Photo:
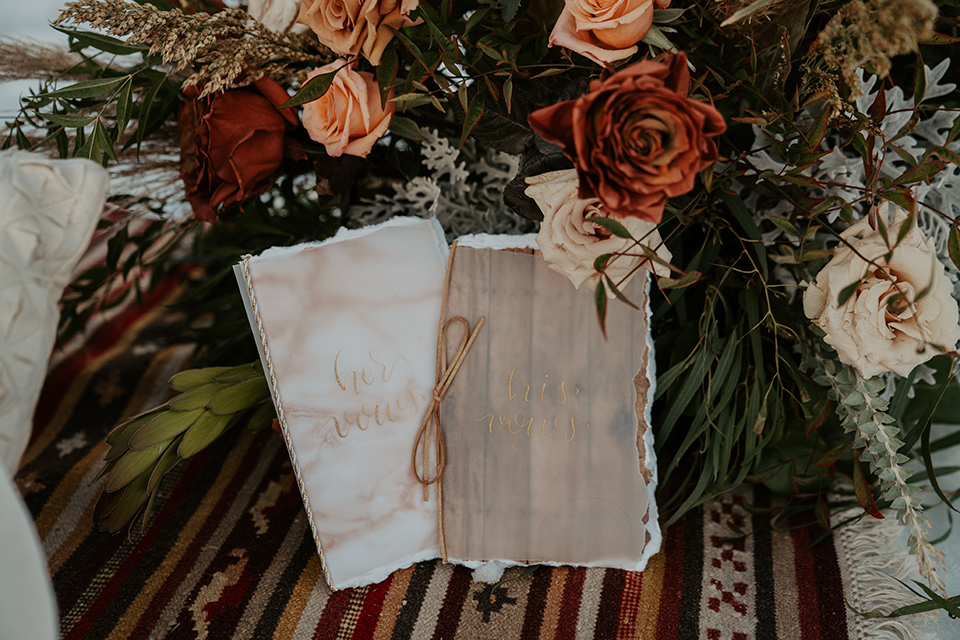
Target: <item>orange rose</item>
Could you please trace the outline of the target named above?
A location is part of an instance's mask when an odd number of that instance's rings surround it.
[[[309,26],[315,33],[321,43],[340,55],[349,56],[361,54],[373,65],[378,65],[385,47],[394,36],[392,29],[397,29],[418,23],[409,19],[409,14],[417,8],[419,0],[302,0],[298,21]]]
[[[667,198],[687,193],[693,188],[696,174],[717,159],[717,148],[712,138],[726,130],[723,118],[715,108],[687,97],[689,78],[686,57],[682,54],[665,54],[662,62],[646,60],[629,67],[602,81],[592,81],[589,94],[533,112],[528,119],[531,127],[547,141],[559,145],[574,164],[579,176],[579,196],[584,199],[598,198],[608,212],[622,216],[636,216],[655,223],[660,222]]]
[[[652,24],[655,6],[662,9],[669,6],[671,0],[567,0],[550,37],[550,44],[560,46],[581,54],[600,64],[605,64],[630,57],[638,51],[637,45],[647,34]]]
[[[321,98],[305,104],[303,108],[302,123],[312,139],[324,145],[329,156],[338,157],[343,154],[366,157],[377,140],[388,130],[396,108],[395,103],[387,101],[386,108],[382,108],[378,85],[372,74],[368,72],[356,72],[356,63],[338,60],[310,72],[309,78],[339,69],[329,89]]]
[[[283,158],[285,133],[298,124],[294,109],[279,110],[279,106],[288,100],[289,96],[282,86],[266,76],[249,86],[216,93],[200,98],[200,89],[193,85],[182,92],[188,100],[181,107],[179,118],[181,155],[180,160],[181,177],[196,218],[209,222],[215,221],[218,210],[236,205],[264,192],[273,184]]]

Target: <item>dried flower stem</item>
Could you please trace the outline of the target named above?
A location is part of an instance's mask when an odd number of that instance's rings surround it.
[[[199,68],[185,80],[183,86],[203,85],[202,95],[225,89],[245,86],[266,74],[284,85],[301,76],[304,66],[318,66],[334,60],[333,54],[323,49],[311,38],[297,34],[285,34],[272,31],[239,9],[228,9],[212,14],[200,13],[186,15],[178,9],[160,11],[151,4],[141,5],[120,0],[78,0],[67,5],[55,22],[54,26],[67,22],[86,25],[112,35],[125,38],[127,43],[149,45],[149,54],[160,56],[164,64],[172,65],[175,71],[181,71],[192,65]]]

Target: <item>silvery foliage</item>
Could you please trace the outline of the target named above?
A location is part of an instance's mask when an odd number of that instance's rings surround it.
[[[951,220],[960,216],[960,168],[948,163],[929,185],[921,182],[912,187],[919,206],[918,225],[925,235],[933,239],[940,257],[955,287],[955,293],[960,298],[960,277],[947,252],[947,239]],[[867,183],[862,160],[852,149],[839,148],[839,134],[830,132],[821,144],[821,149],[832,151],[802,174],[831,185],[815,194],[819,196],[837,196],[852,204],[857,217],[866,215],[868,203],[862,198]],[[911,120],[915,103],[913,96],[907,97],[899,86],[885,90],[887,113],[880,126],[881,137],[876,138],[873,153],[883,158],[879,175],[892,179],[904,173],[909,167],[895,152],[884,153],[884,139],[894,138]],[[944,146],[960,154],[960,138],[947,145],[946,137],[957,115],[953,110],[920,111],[923,117],[913,132],[898,139],[896,144],[919,161],[927,149],[934,146]],[[946,59],[933,68],[924,66],[926,85],[923,101],[947,95],[955,90],[956,84],[941,82],[950,65],[950,59]],[[878,94],[878,77],[871,75],[864,81],[864,72],[859,70],[861,96],[855,100],[857,112],[868,113]],[[758,171],[786,172],[787,168],[773,151],[765,150],[751,155],[751,161]],[[761,224],[765,215],[789,217],[794,205],[783,200],[769,209],[757,210],[758,195],[751,195],[746,202]],[[787,237],[777,226],[765,222],[762,226],[764,240],[768,243],[800,240]],[[767,143],[761,130],[755,126],[755,148],[765,148]],[[833,211],[826,218],[826,223],[835,223],[840,211]],[[810,125],[819,112],[811,110],[807,115]]]
[[[941,553],[926,540],[931,527],[924,513],[919,487],[908,481],[914,471],[903,465],[910,459],[899,451],[904,443],[896,437],[900,433],[892,417],[886,413],[890,401],[880,396],[886,385],[881,376],[865,380],[852,368],[828,356],[818,356],[818,366],[813,375],[815,381],[828,389],[829,396],[836,402],[837,411],[846,432],[854,434],[853,448],[862,450],[859,457],[861,463],[866,462],[879,479],[882,498],[891,502],[890,508],[896,511],[896,519],[909,529],[909,551],[917,556],[919,572],[934,585],[940,584],[936,571],[942,558]]]
[[[372,200],[367,200],[351,209],[350,217],[363,225],[374,224],[396,215],[414,215],[424,217],[436,217],[446,231],[449,241],[463,234],[477,233],[517,234],[532,231],[531,222],[516,215],[505,206],[502,199],[503,187],[517,174],[518,158],[489,148],[479,148],[473,140],[468,140],[460,150],[453,141],[440,135],[436,130],[424,128],[421,158],[428,175],[414,178],[407,182],[398,181],[390,185],[392,193],[388,195],[379,194]]]

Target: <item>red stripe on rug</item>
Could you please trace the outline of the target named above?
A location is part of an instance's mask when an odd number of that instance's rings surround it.
[[[440,640],[454,638],[458,627],[464,603],[470,590],[472,571],[462,566],[455,566],[447,586],[447,591],[438,618],[433,636],[433,640]]]
[[[683,596],[684,552],[686,520],[680,519],[663,533],[663,552],[665,556],[664,562],[665,566],[660,598],[660,607],[657,624],[656,640],[674,640],[678,637],[680,620],[679,615]]]
[[[551,568],[542,565],[534,574],[528,594],[523,626],[521,632],[521,640],[537,640],[540,636],[540,631],[546,606],[546,600],[551,582],[552,574]]]
[[[83,348],[57,366],[46,378],[34,416],[34,426],[31,438],[31,444],[36,437],[49,424],[59,407],[59,401],[65,394],[70,384],[89,362],[95,359],[113,347],[121,336],[140,318],[147,313],[174,290],[178,285],[178,279],[168,278],[157,285],[143,300],[142,305],[132,307],[95,331]]]
[[[619,623],[616,638],[625,640],[634,638],[636,629],[637,619],[639,613],[644,573],[629,571],[625,573],[625,580],[621,597],[619,616]]]
[[[353,589],[345,589],[332,592],[325,606],[312,636],[313,640],[330,640],[336,637],[343,614],[351,599]]]
[[[790,519],[790,525],[794,527],[790,534],[794,549],[796,584],[807,586],[798,589],[798,614],[802,640],[822,640],[819,599],[816,585],[819,579],[817,566],[811,551],[808,529],[803,526],[804,522],[795,517]]]
[[[823,621],[823,629],[822,634],[823,640],[846,640],[848,636],[846,607],[844,601],[843,582],[832,536],[827,536],[810,550],[817,573],[816,585],[818,590],[820,607],[820,614]]]
[[[385,599],[393,580],[395,574],[391,574],[386,580],[371,586],[363,603],[353,636],[353,640],[367,640],[372,639],[377,627]]]
[[[576,636],[576,630],[582,595],[582,590],[586,575],[586,569],[582,567],[571,567],[565,582],[560,612],[558,618],[558,627],[554,640],[574,640]]]

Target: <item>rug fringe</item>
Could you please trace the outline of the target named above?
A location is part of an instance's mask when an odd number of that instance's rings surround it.
[[[893,578],[908,582],[920,578],[915,557],[910,555],[902,535],[903,531],[893,512],[887,512],[884,519],[877,519],[867,516],[857,522],[845,524],[836,529],[835,538],[845,585],[845,594],[850,605],[860,611],[878,610],[888,612],[919,601],[918,597]],[[938,619],[936,612],[912,615],[899,618],[866,618],[848,610],[848,629],[852,640],[938,640],[934,636],[918,628]],[[855,509],[833,514],[831,521],[834,526],[862,511]]]

